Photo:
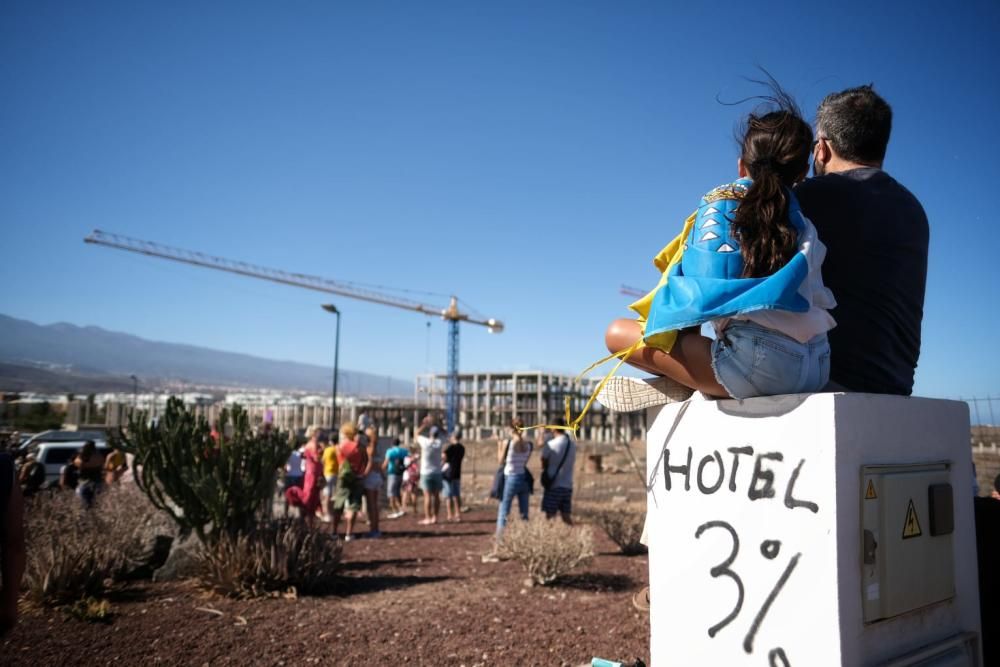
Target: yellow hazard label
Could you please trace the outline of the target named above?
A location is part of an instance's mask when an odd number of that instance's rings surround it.
[[[902,536],[903,539],[911,538],[921,536],[922,532],[912,498],[910,498],[906,514]]]
[[[866,492],[864,497],[867,501],[867,499],[876,499],[877,497],[874,485],[872,480],[869,479]]]

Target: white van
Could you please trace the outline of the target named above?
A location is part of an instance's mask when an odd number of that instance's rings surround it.
[[[103,430],[86,430],[82,431],[60,430],[49,430],[37,434],[22,443],[18,450],[21,454],[35,451],[36,447],[43,443],[57,443],[61,444],[82,442],[92,439],[99,448],[107,446],[108,434]]]

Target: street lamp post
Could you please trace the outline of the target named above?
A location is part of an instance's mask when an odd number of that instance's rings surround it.
[[[137,409],[137,387],[138,381],[137,376],[133,374],[130,377],[133,383],[133,409]]]
[[[321,307],[326,311],[337,315],[335,342],[335,351],[332,390],[331,423],[331,437],[334,437],[337,432],[337,404],[336,406],[339,356],[340,317],[342,313],[332,304],[323,304]]]

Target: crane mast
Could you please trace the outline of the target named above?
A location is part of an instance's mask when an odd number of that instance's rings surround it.
[[[503,332],[504,324],[493,318],[476,318],[459,310],[457,297],[452,296],[447,307],[429,305],[346,282],[300,273],[294,273],[183,249],[95,229],[84,241],[90,243],[202,267],[312,290],[408,310],[430,316],[439,316],[448,322],[448,362],[446,392],[446,414],[448,431],[452,433],[457,425],[458,399],[459,323],[464,322],[484,326],[492,333]]]

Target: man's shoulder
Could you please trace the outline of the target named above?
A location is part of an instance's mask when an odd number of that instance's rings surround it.
[[[795,185],[793,190],[800,203],[805,199],[812,197],[820,197],[828,193],[837,192],[848,189],[857,184],[857,181],[846,178],[840,174],[834,173],[809,178]]]
[[[547,450],[554,453],[562,453],[565,447],[570,443],[570,439],[564,435],[560,435],[553,438],[545,443]]]
[[[926,219],[926,214],[917,197],[888,173],[874,168],[864,168],[810,178],[795,186],[794,192],[804,214],[819,227],[835,218],[851,217],[906,220],[907,224],[912,224],[914,217]]]
[[[872,167],[865,167],[811,177],[795,185],[793,191],[801,203],[802,198],[819,197],[829,193],[841,193],[847,191],[894,190],[905,196],[916,198],[909,190],[884,170]]]

